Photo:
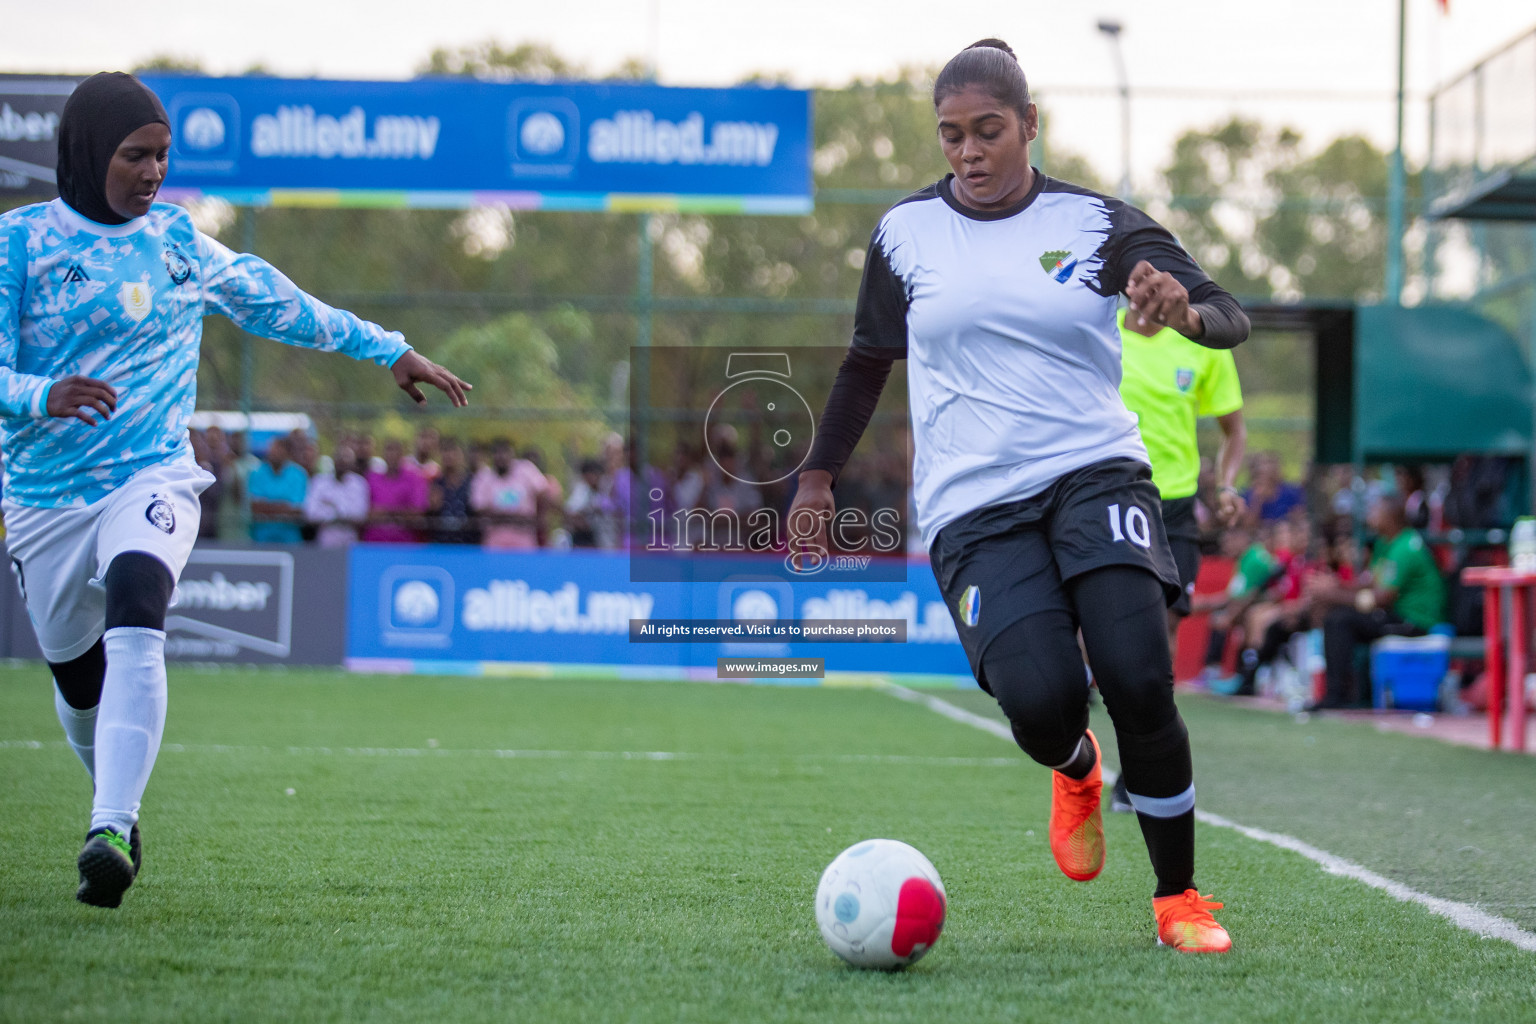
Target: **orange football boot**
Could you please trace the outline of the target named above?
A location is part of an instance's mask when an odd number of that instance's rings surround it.
[[[1098,743],[1090,729],[1085,735],[1093,746],[1096,761],[1089,775],[1081,780],[1074,780],[1058,772],[1053,772],[1053,787],[1049,839],[1052,854],[1062,872],[1075,881],[1090,881],[1102,871],[1105,859],[1105,843],[1101,809],[1102,780],[1101,757]]]
[[[1157,926],[1158,943],[1184,953],[1223,953],[1229,951],[1232,945],[1229,934],[1214,918],[1210,911],[1223,908],[1223,904],[1200,895],[1196,889],[1190,889],[1181,894],[1152,899]]]

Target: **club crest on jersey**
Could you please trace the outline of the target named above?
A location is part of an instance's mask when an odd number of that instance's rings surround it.
[[[120,298],[125,314],[136,322],[142,322],[152,309],[153,288],[144,282],[128,282],[123,285],[120,291]]]
[[[1067,283],[1076,267],[1078,262],[1069,250],[1055,250],[1043,253],[1040,257],[1040,262],[1043,270],[1059,283]]]
[[[1175,374],[1175,382],[1178,388],[1181,393],[1187,393],[1193,385],[1195,373],[1192,369],[1184,368],[1177,368]]]
[[[981,598],[978,585],[969,585],[960,597],[957,607],[961,621],[967,626],[974,627],[979,620]]]
[[[176,524],[173,504],[157,494],[151,494],[151,500],[145,511],[146,520],[166,534],[173,534]]]
[[[187,260],[176,248],[167,246],[162,252],[162,259],[173,284],[178,286],[184,283],[190,278],[192,271],[190,264]]]

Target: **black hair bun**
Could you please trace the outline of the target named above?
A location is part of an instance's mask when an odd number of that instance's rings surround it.
[[[1016,54],[1008,44],[1001,39],[993,38],[987,38],[978,41],[970,45],[967,49],[976,48],[994,48],[1004,52],[1016,60],[1018,59]]]

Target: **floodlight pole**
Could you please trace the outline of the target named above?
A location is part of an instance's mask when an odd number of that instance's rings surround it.
[[[1130,90],[1121,42],[1122,24],[1118,21],[1106,19],[1097,23],[1097,29],[1109,39],[1116,64],[1121,104],[1121,129],[1122,169],[1118,190],[1121,199],[1129,200],[1131,193],[1131,152],[1130,139],[1131,127],[1130,104]]]
[[[1398,0],[1398,46],[1396,112],[1396,139],[1389,174],[1386,281],[1384,301],[1392,305],[1400,305],[1404,278],[1404,262],[1403,239],[1405,227],[1405,198],[1406,186],[1403,150],[1405,95],[1406,0]]]

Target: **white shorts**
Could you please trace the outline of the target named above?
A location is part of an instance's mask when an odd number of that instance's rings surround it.
[[[105,596],[104,577],[113,557],[126,552],[144,552],[161,560],[178,580],[198,534],[200,518],[199,494],[215,480],[187,456],[140,471],[107,496],[86,507],[42,508],[0,502],[6,530],[5,545],[45,659],[61,663],[79,657],[92,647],[105,630]]]

